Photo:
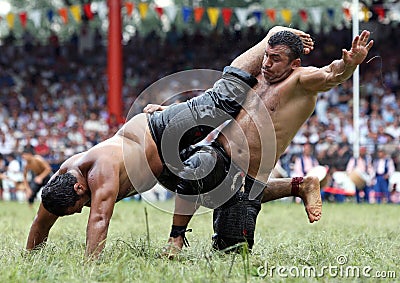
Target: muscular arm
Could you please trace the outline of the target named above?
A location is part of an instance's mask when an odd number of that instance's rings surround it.
[[[357,66],[364,61],[373,44],[373,41],[368,42],[370,32],[364,30],[360,35],[355,37],[350,50],[342,49],[342,59],[333,61],[329,66],[321,68],[307,68],[309,69],[300,75],[300,83],[305,89],[313,92],[326,91],[337,85],[342,83],[351,77]]]
[[[59,217],[50,213],[44,208],[42,204],[40,204],[37,214],[31,226],[27,241],[26,248],[27,250],[31,250],[39,247],[46,242],[49,232],[51,228],[57,219]]]
[[[269,39],[272,35],[280,31],[286,30],[294,33],[298,35],[302,39],[304,47],[304,53],[307,54],[313,49],[313,42],[309,34],[307,34],[302,31],[286,27],[280,26],[276,26],[271,28],[266,36],[263,40],[240,55],[231,63],[231,66],[241,69],[255,76],[256,76],[260,73],[262,61],[264,56],[266,46]]]
[[[112,216],[115,203],[118,194],[119,188],[118,175],[119,177],[119,168],[116,163],[111,167],[112,161],[108,160],[102,160],[97,163],[88,176],[88,184],[91,189],[91,208],[87,226],[86,245],[86,250],[85,255],[90,258],[98,258],[104,247],[108,231],[110,220]]]

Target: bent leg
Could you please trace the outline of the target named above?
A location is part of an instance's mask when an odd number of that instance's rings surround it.
[[[296,196],[300,197],[303,201],[307,215],[309,219],[310,223],[320,220],[322,213],[322,202],[320,190],[320,186],[318,178],[310,176],[304,177],[303,182],[298,184],[299,185],[297,193],[293,191],[292,178],[278,178],[270,179],[264,191],[262,202],[263,203],[270,201],[279,199],[285,197]]]

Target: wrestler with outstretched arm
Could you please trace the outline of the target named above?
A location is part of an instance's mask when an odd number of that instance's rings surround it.
[[[275,161],[283,153],[301,126],[314,111],[318,93],[326,91],[342,83],[351,77],[358,65],[362,63],[373,45],[373,40],[369,41],[370,31],[364,31],[353,39],[350,50],[342,49],[342,58],[322,68],[312,67],[302,67],[300,57],[303,50],[302,40],[294,33],[273,28],[268,34],[273,34],[234,60],[231,65],[257,77],[257,84],[252,87],[256,95],[248,95],[243,108],[235,119],[236,123],[231,123],[224,128],[221,133],[213,143],[196,150],[184,163],[188,172],[195,170],[199,160],[212,159],[225,159],[225,171],[232,163],[239,171],[249,164],[244,179],[244,187],[230,200],[225,204],[214,210],[214,228],[215,234],[213,246],[218,249],[223,249],[239,242],[247,241],[251,247],[254,240],[255,221],[260,209],[260,203],[271,199],[270,185],[266,184],[271,170],[270,164],[264,165],[262,158],[264,153],[263,140],[262,125],[258,124],[259,120],[260,98],[271,117],[276,137],[276,152]],[[178,197],[176,201],[176,208],[169,240],[170,247],[167,251],[172,255],[181,249],[184,243],[186,227],[199,204],[190,202]],[[321,217],[322,204],[319,192],[302,196],[302,179],[294,179],[292,188],[287,187],[285,191],[279,193],[275,192],[275,197],[279,197],[293,195],[293,189],[303,199],[310,222],[317,220]],[[197,186],[195,182],[188,182],[182,181],[178,187],[183,193],[192,190],[202,192],[206,187],[189,188]],[[264,194],[260,194],[253,200],[249,198],[250,190],[254,186],[264,188]],[[243,220],[237,219],[243,215],[243,210],[246,215]],[[248,153],[243,153],[243,148],[249,148]],[[212,182],[203,182],[208,186],[212,186]],[[158,107],[150,106],[150,112]],[[220,167],[223,176],[224,166]],[[242,132],[247,139],[243,140]],[[193,213],[188,213],[191,208]]]

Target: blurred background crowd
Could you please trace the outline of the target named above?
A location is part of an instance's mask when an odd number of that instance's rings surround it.
[[[0,171],[3,180],[1,192],[12,192],[10,199],[17,199],[14,194],[23,178],[24,160],[21,153],[26,146],[30,146],[51,165],[53,172],[69,156],[87,149],[115,134],[122,122],[107,113],[107,43],[99,32],[87,30],[84,25],[81,31],[73,36],[66,42],[60,42],[56,34],[52,34],[45,43],[35,41],[34,37],[27,32],[21,40],[16,40],[11,34],[0,43]],[[369,176],[362,178],[364,185],[356,188],[356,200],[360,202],[390,202],[390,192],[397,190],[389,181],[400,169],[399,143],[400,131],[400,30],[388,24],[371,33],[376,42],[366,62],[360,66],[360,162],[352,160],[353,126],[353,94],[352,79],[326,93],[320,93],[315,112],[300,130],[280,161],[280,176],[306,175],[309,170],[317,166],[328,168],[327,174],[329,181],[324,185],[329,188],[344,187],[332,178],[334,172],[347,172],[348,177],[356,168]],[[221,70],[242,52],[262,39],[267,31],[259,27],[251,27],[240,30],[225,30],[221,32],[203,33],[199,30],[191,33],[178,33],[172,28],[162,39],[157,33],[137,34],[123,46],[123,91],[124,113],[128,113],[139,94],[155,81],[178,71],[194,69],[206,69]],[[327,34],[310,32],[315,42],[315,51],[302,58],[303,65],[323,66],[341,57],[341,49],[350,47],[352,39],[351,29],[333,30]],[[147,103],[161,101],[142,101],[135,104],[134,113],[139,113]],[[379,188],[381,176],[386,180],[386,189]],[[310,164],[301,156],[305,153],[312,156]],[[335,202],[339,201],[338,192],[333,192]],[[331,200],[328,190],[326,199]],[[181,101],[189,97],[183,95]],[[383,158],[384,164],[378,161]]]

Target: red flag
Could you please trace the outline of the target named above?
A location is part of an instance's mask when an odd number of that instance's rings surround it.
[[[199,23],[201,20],[203,16],[204,12],[205,9],[202,7],[198,7],[194,8],[194,18],[196,23]]]
[[[26,28],[27,18],[27,13],[25,12],[21,12],[19,15],[19,16],[21,23],[22,27],[25,28]]]
[[[155,10],[159,17],[161,17],[163,14],[163,8],[161,7],[156,6],[155,9]]]
[[[383,7],[379,6],[378,7],[374,7],[374,10],[378,16],[378,20],[381,21],[385,18],[385,11]]]
[[[343,12],[345,17],[347,20],[351,20],[351,13],[349,8],[343,8]]]
[[[68,22],[68,12],[67,8],[62,8],[58,10],[59,14],[62,19],[64,23],[64,24]]]
[[[83,9],[84,7],[84,12],[86,16],[89,20],[92,20],[94,16],[92,11],[91,10],[91,5],[90,3],[86,3],[85,5],[84,3]]]
[[[134,3],[132,2],[125,2],[125,6],[127,11],[127,15],[130,16],[132,15],[134,7]]]
[[[267,15],[271,22],[275,22],[276,20],[276,10],[274,9],[266,9],[265,14]]]
[[[233,12],[233,9],[231,8],[222,8],[221,13],[222,13],[223,21],[225,26],[229,26]]]
[[[301,9],[300,11],[299,9],[299,14],[302,20],[302,21],[306,23],[308,20],[308,16],[307,12],[303,9]]]

